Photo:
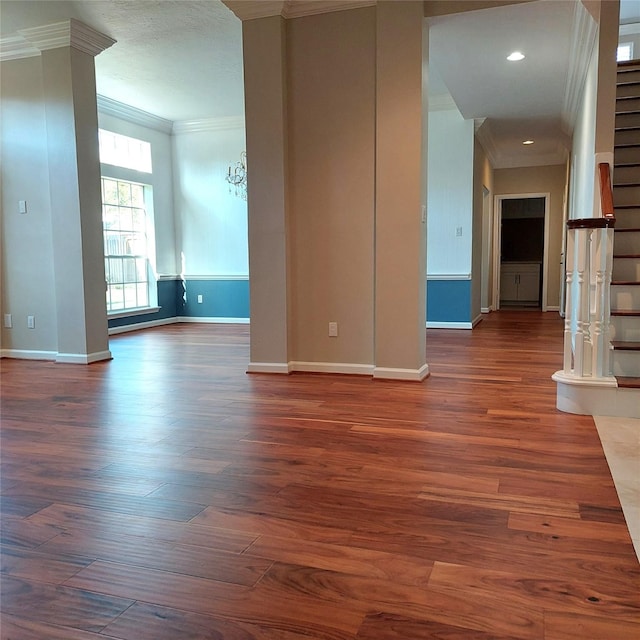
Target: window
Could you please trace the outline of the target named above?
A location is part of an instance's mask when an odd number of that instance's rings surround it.
[[[107,310],[111,313],[150,306],[149,286],[150,282],[149,245],[149,219],[145,205],[145,194],[150,195],[151,188],[146,185],[102,177],[103,220],[105,271],[107,286]]]
[[[620,43],[617,49],[617,62],[621,62],[628,61],[632,60],[633,54],[633,45],[632,41],[627,43]]]
[[[134,170],[146,173],[152,173],[151,154],[150,143],[126,136],[105,130],[99,129],[99,138],[100,162],[102,163]]]
[[[155,306],[157,302],[157,292],[154,274],[155,250],[152,188],[150,184],[152,171],[150,143],[99,128],[99,147],[102,170],[102,207],[107,310],[109,314],[129,315]]]

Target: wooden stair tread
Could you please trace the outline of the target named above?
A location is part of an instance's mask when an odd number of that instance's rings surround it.
[[[616,232],[624,233],[629,232],[636,232],[640,231],[640,227],[638,228],[629,228],[615,229]]]
[[[614,259],[618,258],[627,259],[635,259],[640,258],[640,254],[614,254],[613,257]]]
[[[616,380],[619,388],[636,388],[640,389],[640,377],[616,376]]]
[[[610,313],[612,316],[629,317],[640,317],[640,310],[614,310],[612,309]]]
[[[611,343],[614,348],[620,350],[627,350],[640,351],[640,341],[633,342],[631,341],[626,342],[624,341],[612,341]]]
[[[640,286],[640,281],[636,281],[614,280],[615,281],[611,281],[611,286]]]

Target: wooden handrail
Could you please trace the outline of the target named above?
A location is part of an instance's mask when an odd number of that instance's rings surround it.
[[[588,229],[609,228],[613,228],[615,225],[615,217],[609,216],[610,217],[593,218],[573,219],[567,220],[567,229]]]
[[[610,168],[609,163],[599,163],[598,167],[600,182],[600,196],[602,213],[603,217],[615,219],[613,196],[611,183]]]

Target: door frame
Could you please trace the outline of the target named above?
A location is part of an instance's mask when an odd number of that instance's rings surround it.
[[[504,200],[539,198],[544,198],[545,202],[544,215],[544,243],[542,265],[542,278],[541,309],[543,313],[547,311],[548,260],[550,200],[550,192],[540,193],[501,194],[494,196],[493,252],[493,292],[492,305],[494,309],[499,310],[500,305],[501,235],[502,213],[502,204]]]

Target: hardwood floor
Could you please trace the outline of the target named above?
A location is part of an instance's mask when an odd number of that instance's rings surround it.
[[[556,411],[552,373],[562,365],[562,322],[555,313],[516,311],[491,314],[473,331],[428,330],[426,347],[432,376],[421,384],[327,375],[246,375],[249,327],[182,324],[116,336],[110,341],[115,360],[85,366],[2,359],[2,539],[1,637],[6,640],[157,640],[210,639],[239,640],[403,640],[444,639],[638,640],[640,636],[640,570],[593,420]]]

